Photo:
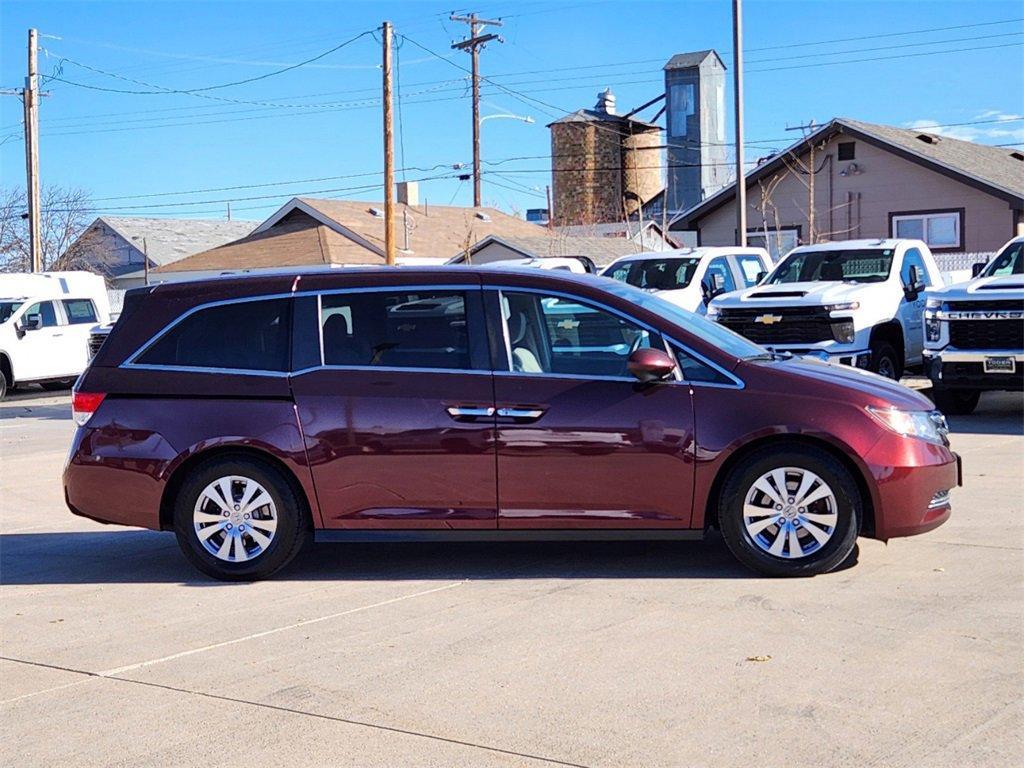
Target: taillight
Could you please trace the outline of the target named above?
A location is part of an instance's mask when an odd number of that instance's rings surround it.
[[[99,407],[105,397],[105,393],[91,393],[74,391],[72,402],[73,419],[78,426],[84,426]]]

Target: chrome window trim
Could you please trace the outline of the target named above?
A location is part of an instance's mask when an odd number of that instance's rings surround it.
[[[326,365],[311,366],[291,372],[287,375],[298,376],[316,371],[325,370],[398,373],[402,372],[423,373],[437,373],[467,375],[480,375],[491,376],[494,372],[490,370],[454,368],[383,366],[363,365],[338,365],[324,364]]]
[[[246,369],[169,365],[143,364],[133,363],[131,364],[122,364],[119,368],[131,370],[144,370],[172,372],[215,374],[246,375],[277,378],[290,376],[288,371],[273,371],[262,369]]]
[[[498,290],[499,302],[504,291],[515,292],[525,292],[565,298],[592,305],[618,316],[662,337],[663,341],[679,347],[695,359],[715,370],[733,382],[729,384],[722,383],[690,381],[681,378],[677,381],[693,386],[706,386],[720,388],[745,389],[745,382],[738,377],[661,330],[626,313],[597,300],[553,289],[499,285],[485,285],[484,290]],[[494,371],[495,375],[506,373],[546,376],[550,377],[604,379],[636,382],[633,377],[591,377],[545,373],[516,372],[512,371],[507,321],[502,310],[502,323],[506,341],[506,350],[509,360],[509,371]],[[681,372],[677,362],[677,371]]]

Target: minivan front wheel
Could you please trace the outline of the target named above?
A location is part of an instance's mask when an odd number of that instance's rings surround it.
[[[855,545],[861,513],[859,490],[849,471],[828,453],[808,446],[793,446],[780,449],[763,449],[745,458],[732,470],[723,487],[719,508],[719,522],[725,541],[737,559],[757,572],[772,576],[808,576],[827,572],[838,566],[849,556]]]
[[[300,551],[309,533],[302,507],[286,478],[274,466],[246,458],[233,458],[203,463],[185,479],[177,496],[174,511],[174,526],[179,545],[190,562],[206,574],[221,580],[242,581],[266,578],[289,563]]]

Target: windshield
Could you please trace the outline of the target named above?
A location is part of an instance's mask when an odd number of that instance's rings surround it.
[[[651,290],[674,290],[684,288],[689,285],[700,261],[699,257],[689,258],[642,259],[630,260],[618,263],[604,275],[642,289]]]
[[[987,277],[1015,275],[1024,274],[1024,241],[1011,243],[982,271],[981,275]]]
[[[790,254],[775,268],[766,280],[764,284],[774,284],[821,281],[842,281],[860,283],[884,282],[888,278],[894,256],[893,249],[853,249],[843,250],[804,251]]]
[[[687,311],[651,293],[643,291],[624,283],[612,283],[603,285],[605,290],[615,295],[628,300],[656,314],[735,357],[744,359],[766,357],[770,354],[765,349],[730,330],[697,314]]]
[[[0,301],[0,323],[6,322],[23,303],[22,301]]]

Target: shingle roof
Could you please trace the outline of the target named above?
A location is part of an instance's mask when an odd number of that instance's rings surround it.
[[[533,237],[511,236],[495,236],[485,238],[473,246],[473,253],[496,241],[527,256],[538,258],[555,257],[584,256],[590,258],[600,267],[621,256],[638,252],[640,249],[637,243],[625,238],[611,237],[571,237],[546,235]]]
[[[255,228],[258,222],[196,219],[166,219],[130,217],[101,216],[93,223],[101,222],[141,251],[144,237],[150,262],[156,265],[165,265],[247,235]]]
[[[234,242],[203,252],[164,268],[159,271],[228,270],[265,267],[323,264],[382,264],[384,260],[384,219],[371,211],[383,211],[383,203],[302,198],[294,198],[249,235]],[[532,236],[545,230],[538,226],[494,209],[396,204],[395,236],[399,256],[418,256],[450,258],[490,234]],[[406,222],[410,233],[406,241]]]
[[[724,68],[724,64],[716,51],[711,49],[707,50],[678,54],[674,55],[664,66],[664,70],[693,67],[701,65],[705,60],[712,56],[717,60],[720,65]]]
[[[925,129],[907,129],[844,118],[835,118],[830,122],[748,172],[745,177],[747,187],[783,167],[783,158],[792,153],[800,154],[811,141],[820,142],[838,133],[859,137],[891,151],[906,159],[975,187],[1020,206],[1024,206],[1024,162],[1012,156],[1013,148],[990,146],[932,134]],[[673,224],[685,228],[733,198],[735,194],[735,181],[673,219]],[[923,141],[920,136],[930,137],[932,141]]]

